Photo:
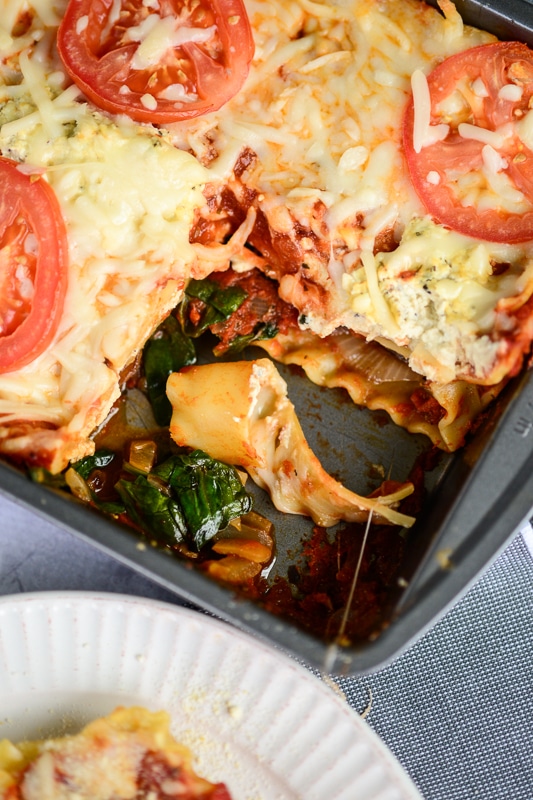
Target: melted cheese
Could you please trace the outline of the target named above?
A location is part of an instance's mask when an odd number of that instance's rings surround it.
[[[53,470],[64,467],[69,459],[91,451],[89,435],[104,418],[119,392],[119,373],[138,352],[154,328],[178,302],[197,256],[188,239],[195,211],[205,201],[202,192],[207,172],[192,156],[175,148],[164,135],[149,126],[138,126],[123,118],[111,119],[76,101],[79,93],[73,86],[63,90],[57,83],[57,64],[32,51],[22,50],[19,60],[21,97],[14,101],[6,91],[2,111],[4,123],[0,129],[0,153],[24,164],[24,169],[43,171],[58,198],[67,228],[69,251],[68,291],[61,323],[50,349],[25,368],[0,376],[0,412],[3,424],[0,447],[10,453],[29,447],[51,450]],[[22,421],[52,425],[57,431],[13,438],[8,427]]]
[[[251,73],[242,91],[220,111],[195,123],[173,127],[178,142],[195,150],[202,159],[209,159],[213,136],[217,158],[208,165],[212,174],[229,178],[236,154],[248,146],[260,157],[254,169],[254,185],[273,202],[284,202],[300,221],[309,223],[312,204],[319,199],[327,205],[333,236],[340,231],[336,228],[359,212],[367,214],[380,205],[396,203],[396,213],[407,220],[418,207],[412,199],[399,151],[403,107],[410,91],[411,74],[423,65],[427,69],[437,58],[489,39],[488,35],[458,28],[456,15],[449,22],[417,1],[375,3],[342,0],[329,4],[312,4],[322,12],[311,17],[306,4],[297,0],[282,4],[277,0],[250,0],[247,5],[254,31],[256,51]]]
[[[441,3],[445,16],[415,0],[368,2],[353,0],[309,4],[298,0],[281,4],[280,0],[249,0],[248,5],[257,48],[250,75],[241,92],[219,111],[194,122],[171,127],[178,145],[192,150],[207,166],[214,179],[232,180],[232,169],[245,147],[257,155],[240,179],[257,193],[257,203],[275,234],[291,237],[306,269],[294,273],[294,263],[280,279],[280,294],[299,309],[304,326],[324,337],[343,325],[372,339],[383,337],[406,349],[412,368],[439,382],[458,378],[486,384],[499,382],[509,369],[508,344],[499,332],[511,329],[513,322],[501,315],[498,303],[505,298],[526,298],[532,293],[532,247],[479,244],[487,270],[491,263],[512,265],[506,274],[479,276],[474,243],[468,237],[447,236],[443,227],[432,225],[412,188],[403,156],[402,121],[406,101],[413,90],[417,118],[415,150],[445,136],[447,125],[431,125],[426,74],[446,57],[494,39],[486,33],[465,27],[451,2]],[[508,179],[496,148],[513,132],[505,128],[493,134],[467,123],[460,128],[462,134],[485,142],[483,169],[468,175],[458,185],[458,202],[492,208],[497,204],[520,214],[529,206]],[[435,242],[450,261],[445,284],[427,289],[427,275],[441,272],[441,262],[433,264]],[[329,261],[309,250],[295,232],[298,224],[330,249]],[[381,237],[392,235],[400,245],[396,256],[379,252]],[[533,139],[529,114],[517,126],[525,139]],[[411,255],[413,230],[424,230],[416,258]],[[434,170],[427,175],[428,184],[439,185],[441,176]],[[309,292],[310,281],[321,287],[320,293]],[[516,353],[514,369],[522,357],[521,346]],[[483,95],[484,86],[473,87]]]
[[[169,49],[187,43],[208,41],[214,35],[215,26],[204,28],[192,28],[178,25],[175,16],[161,17],[157,14],[150,14],[137,26],[129,28],[126,32],[125,37],[126,41],[131,41],[140,43],[132,59],[132,68],[139,70],[143,70],[160,63]]]
[[[70,262],[69,287],[62,323],[49,350],[21,371],[0,376],[0,449],[6,453],[49,452],[52,470],[92,450],[89,434],[104,418],[119,390],[119,372],[139,351],[150,332],[179,300],[188,276],[202,277],[226,265],[228,256],[211,247],[190,247],[189,231],[197,211],[204,205],[203,186],[237,188],[233,170],[245,148],[256,155],[242,175],[242,183],[256,197],[243,231],[251,231],[258,210],[276,235],[296,239],[296,262],[280,279],[280,295],[300,309],[302,324],[323,337],[342,326],[403,348],[413,368],[439,383],[459,377],[481,383],[496,383],[517,366],[521,352],[512,361],[504,334],[514,328],[513,310],[527,302],[533,290],[532,248],[477,243],[431,224],[413,191],[402,155],[402,114],[413,85],[421,112],[420,147],[432,136],[424,103],[424,76],[444,57],[493,39],[488,34],[465,27],[449,0],[441,2],[445,16],[417,0],[336,0],[326,3],[303,0],[245,0],[255,37],[255,56],[245,87],[218,112],[161,131],[97,113],[67,81],[54,49],[55,32],[65,6],[64,0],[1,0],[0,55],[0,152],[30,169],[43,170],[59,199],[67,225]],[[510,208],[523,208],[523,198],[508,184],[493,151],[486,149],[484,168],[459,188],[464,203],[501,196]],[[207,36],[192,29],[183,32],[155,14],[132,34],[141,64],[151,64],[179,37]],[[17,18],[31,8],[29,26],[18,38],[13,30]],[[392,235],[400,247],[393,253],[380,252],[380,239]],[[533,138],[530,114],[515,126],[526,140]],[[168,87],[170,99],[182,100],[179,87]],[[491,272],[493,264],[510,265],[500,276]],[[154,108],[158,98],[146,93],[145,107]],[[114,2],[110,16],[115,20],[121,8]],[[429,173],[428,180],[436,184],[440,175]],[[484,145],[495,150],[492,136]]]
[[[427,79],[422,70],[419,69],[414,71],[411,77],[411,86],[413,94],[414,114],[413,148],[416,153],[421,152],[422,148],[446,138],[449,132],[449,125],[445,124],[433,125],[430,124],[431,111],[431,102],[429,88]]]

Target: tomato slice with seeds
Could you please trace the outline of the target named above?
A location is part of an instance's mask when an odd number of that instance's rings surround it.
[[[71,78],[94,104],[107,112],[127,115],[136,121],[164,125],[217,110],[239,91],[247,76],[254,51],[253,37],[243,0],[93,0],[70,0],[58,32],[57,44],[60,56]]]
[[[47,348],[56,333],[61,316],[67,286],[68,268],[67,235],[58,201],[53,190],[43,177],[23,173],[16,162],[0,157],[0,373],[13,371],[31,362]]]
[[[426,209],[438,222],[458,232],[488,241],[515,243],[533,240],[533,152],[520,137],[520,122],[524,120],[533,104],[533,51],[523,44],[516,42],[495,42],[475,47],[447,58],[432,71],[427,78],[430,100],[430,126],[445,125],[450,127],[445,137],[415,148],[415,103],[412,97],[405,112],[403,134],[405,156],[413,185]],[[506,185],[513,194],[518,189],[515,206],[499,202],[494,186],[490,197],[483,184],[487,168],[507,179]],[[472,178],[475,186],[473,198],[466,195]],[[469,137],[481,133],[480,140]]]

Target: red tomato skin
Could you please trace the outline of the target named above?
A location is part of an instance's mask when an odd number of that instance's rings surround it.
[[[142,92],[132,91],[121,95],[120,88],[127,85],[131,60],[136,49],[136,44],[123,45],[104,54],[99,54],[99,40],[101,31],[105,28],[113,0],[70,0],[59,28],[57,42],[59,55],[72,80],[97,107],[111,114],[125,114],[135,121],[157,125],[164,125],[193,118],[217,110],[239,91],[247,76],[254,52],[253,36],[243,0],[207,0],[213,14],[224,56],[222,64],[211,58],[194,43],[183,44],[174,50],[176,59],[183,55],[194,67],[198,100],[176,104],[170,101],[159,101],[155,109],[146,108],[141,101]],[[183,6],[182,0],[161,0],[160,6],[177,14]],[[136,9],[143,4],[140,0],[131,0],[128,7]],[[79,33],[80,19],[89,18],[87,26]]]
[[[459,172],[466,171],[482,164],[482,142],[464,139],[452,128],[445,140],[423,148],[419,154],[413,148],[414,105],[411,97],[406,108],[403,125],[403,142],[406,161],[414,188],[427,211],[440,223],[460,233],[482,240],[505,243],[521,243],[533,240],[533,209],[520,214],[501,209],[487,209],[480,211],[474,206],[463,206],[458,203],[447,181],[445,170],[452,167]],[[467,75],[473,80],[480,76],[489,90],[489,96],[483,100],[481,115],[472,119],[472,123],[491,130],[513,120],[515,112],[525,113],[533,93],[533,52],[526,45],[516,42],[495,42],[472,48],[445,59],[428,76],[432,113],[432,125],[441,121],[433,110],[450,92],[460,79]],[[517,137],[513,137],[506,147],[508,162],[507,174],[533,205],[533,153]],[[513,64],[519,66],[524,75],[524,92],[520,102],[512,102],[498,97],[498,90],[507,82],[506,73]],[[438,185],[428,183],[427,177],[430,172],[438,173],[440,180]]]
[[[18,169],[18,163],[0,156],[0,241],[11,223],[18,216],[22,216],[37,240],[38,252],[34,283],[33,301],[26,317],[11,333],[0,337],[0,373],[11,372],[29,364],[49,346],[55,335],[62,315],[68,280],[68,246],[66,229],[57,198],[53,190],[43,177],[24,173]]]

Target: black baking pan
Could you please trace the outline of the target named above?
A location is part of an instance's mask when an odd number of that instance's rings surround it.
[[[499,38],[505,40],[519,40],[533,47],[533,3],[527,0],[455,0],[454,4],[465,22],[470,25],[489,31]],[[437,0],[429,0],[429,4],[438,7]]]
[[[255,601],[215,583],[188,563],[152,546],[145,546],[140,536],[71,497],[32,482],[10,464],[0,463],[0,490],[175,593],[183,601],[210,612],[255,635],[259,635],[317,669],[339,674],[361,674],[378,669],[393,659],[420,636],[466,591],[477,576],[488,566],[528,518],[533,504],[533,372],[529,370],[511,384],[466,447],[452,456],[445,455],[427,475],[426,496],[414,527],[408,532],[409,544],[396,574],[402,578],[391,587],[386,616],[378,633],[349,646],[339,646],[264,608]],[[421,437],[410,435],[379,416],[379,424],[375,424],[375,414],[348,404],[339,392],[319,389],[302,377],[287,374],[289,389],[310,442],[326,467],[339,466],[338,447],[342,446],[350,482],[365,482],[365,465],[395,450],[396,454],[394,469],[401,473],[409,463],[416,461],[430,445]],[[275,570],[282,575],[296,556],[301,539],[309,535],[311,523],[305,518],[276,514],[262,492],[257,489],[256,508],[275,520],[279,553]],[[353,433],[348,437],[343,433],[348,425]],[[313,409],[313,423],[305,410]]]
[[[351,643],[340,642],[298,619],[266,609],[260,602],[214,582],[188,562],[147,544],[140,535],[70,497],[34,483],[13,466],[0,462],[1,491],[175,593],[179,600],[212,613],[286,651],[317,669],[339,674],[363,674],[383,667],[423,634],[462,595],[529,518],[533,504],[533,371],[529,369],[509,384],[464,448],[452,455],[443,454],[428,466],[427,457],[434,452],[427,438],[407,433],[390,422],[385,414],[354,406],[342,390],[321,389],[290,369],[280,368],[308,441],[326,469],[353,490],[364,494],[375,487],[378,467],[393,479],[402,480],[424,462],[424,490],[415,525],[407,532],[391,529],[376,560],[396,547],[394,569],[384,569],[387,592],[381,591],[382,615],[368,635],[352,638]],[[302,560],[302,542],[309,542],[313,526],[306,518],[277,514],[262,490],[254,490],[256,510],[274,520],[278,550],[268,581],[294,581]],[[525,0],[507,0],[489,5],[474,1],[456,3],[467,22],[491,30],[502,38],[530,41],[533,18],[533,5]],[[375,543],[369,540],[362,551],[368,560],[375,556]],[[362,581],[362,588],[376,590],[375,581]]]

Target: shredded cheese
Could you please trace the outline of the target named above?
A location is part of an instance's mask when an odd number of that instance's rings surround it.
[[[498,95],[499,99],[507,100],[511,102],[518,102],[521,98],[523,93],[523,89],[519,85],[511,83],[512,84],[507,84],[500,88]]]
[[[192,151],[208,168],[213,180],[232,181],[233,169],[244,149],[256,155],[241,181],[253,192],[272,232],[293,239],[306,271],[280,275],[280,295],[297,307],[307,328],[324,337],[343,326],[371,338],[386,338],[412,355],[411,365],[431,379],[461,377],[483,381],[503,377],[505,345],[487,334],[491,324],[508,324],[497,315],[497,303],[519,291],[516,281],[520,274],[530,290],[532,253],[528,246],[488,246],[486,264],[512,264],[509,275],[487,279],[494,284],[487,296],[485,278],[463,272],[465,263],[474,270],[468,237],[462,237],[450,256],[454,259],[447,284],[439,284],[439,293],[427,291],[427,270],[406,256],[413,226],[423,229],[424,263],[430,271],[434,252],[424,207],[414,194],[403,156],[402,119],[410,95],[413,99],[415,120],[413,146],[417,153],[448,136],[448,123],[432,124],[427,74],[446,57],[494,39],[488,34],[465,27],[452,2],[441,2],[443,16],[417,1],[369,3],[357,0],[330,3],[315,15],[303,0],[251,0],[247,3],[257,48],[249,77],[240,93],[219,111],[200,120],[170,126],[176,145]],[[457,203],[485,208],[526,209],[525,198],[508,180],[501,150],[517,132],[527,141],[533,140],[531,114],[493,133],[463,121],[459,135],[479,141],[483,147],[483,163],[457,182]],[[329,259],[322,259],[304,246],[309,231],[329,247]],[[404,268],[396,276],[393,258],[379,250],[385,243],[405,256]],[[427,185],[438,187],[446,177],[446,165],[440,165],[426,174]],[[442,116],[460,114],[465,101],[455,95],[446,101]],[[484,97],[488,89],[480,79],[462,88],[473,97]],[[464,279],[469,285],[469,297],[478,293],[478,301],[467,302],[465,292],[455,292],[455,283]],[[306,289],[305,280],[321,286],[320,302]],[[295,225],[305,229],[303,238],[294,234]],[[516,89],[505,88],[504,95],[517,96]],[[496,305],[487,311],[488,295]]]
[[[496,149],[501,148],[505,141],[513,134],[513,130],[509,125],[503,126],[498,130],[493,131],[468,123],[460,123],[458,127],[458,132],[460,136],[466,139],[472,139],[490,145]]]
[[[417,152],[448,134],[448,125],[431,125],[427,73],[446,56],[493,39],[486,33],[465,28],[449,0],[441,0],[443,15],[417,0],[331,0],[245,0],[256,42],[254,60],[244,88],[217,112],[171,126],[164,132],[94,112],[75,86],[68,86],[51,44],[60,15],[51,0],[34,1],[35,17],[19,38],[14,33],[15,22],[26,9],[25,0],[5,0],[0,33],[0,152],[32,170],[43,171],[58,197],[68,228],[71,271],[64,317],[51,349],[17,374],[0,376],[0,412],[8,420],[45,421],[61,430],[46,433],[46,446],[57,447],[57,466],[89,449],[88,436],[117,396],[119,370],[133,357],[156,324],[180,298],[187,278],[227,264],[253,229],[252,213],[227,247],[190,246],[189,228],[204,203],[203,186],[251,189],[256,207],[275,236],[291,239],[304,266],[280,275],[280,295],[297,307],[304,324],[322,337],[343,326],[371,338],[385,338],[411,357],[411,365],[430,378],[467,374],[475,380],[488,380],[501,355],[491,326],[508,324],[497,304],[529,296],[533,271],[530,247],[482,246],[483,256],[475,255],[467,237],[447,239],[440,226],[433,226],[410,185],[403,154],[401,117],[412,93],[415,113],[414,147]],[[507,182],[499,149],[513,133],[533,142],[533,113],[494,134],[464,122],[459,134],[482,142],[484,165],[459,186],[459,201],[523,207],[524,197]],[[209,41],[214,29],[188,28],[161,14],[156,0],[145,0],[146,18],[127,35],[137,44],[135,63],[140,70],[160,62],[176,43]],[[158,93],[145,92],[144,107],[156,110],[159,98],[182,104],[194,98],[177,83]],[[254,155],[238,183],[233,170],[246,149]],[[103,37],[120,16],[121,0],[113,0]],[[27,447],[29,439],[4,441],[0,430],[0,449]],[[491,264],[510,264],[501,277],[487,271]],[[442,173],[430,169],[427,182],[438,187]],[[518,87],[508,84],[503,101],[512,102]],[[470,89],[481,98],[486,90],[480,81]],[[305,292],[304,277],[321,291]]]
[[[125,40],[140,43],[131,61],[132,68],[136,70],[142,70],[161,63],[167,51],[173,48],[187,43],[198,42],[206,42],[213,37],[216,30],[215,26],[200,28],[186,27],[179,24],[175,16],[161,17],[157,14],[150,14],[137,26],[128,28],[125,34]]]
[[[412,75],[411,80],[411,84],[413,92],[414,114],[413,143],[413,149],[418,153],[426,146],[434,143],[446,137],[449,131],[449,126],[445,124],[440,124],[434,127],[430,123],[431,101],[427,78],[421,70],[415,70]]]
[[[22,370],[0,376],[0,448],[11,453],[30,446],[26,437],[5,440],[11,422],[44,423],[50,430],[34,435],[33,447],[50,450],[53,470],[63,468],[69,459],[91,451],[90,432],[102,421],[119,392],[119,373],[138,351],[155,326],[178,301],[197,256],[188,239],[195,209],[204,203],[202,190],[208,173],[192,156],[175,148],[158,130],[133,124],[123,117],[115,122],[77,101],[81,93],[75,86],[51,90],[48,76],[57,73],[57,62],[38,59],[34,53],[24,48],[19,57],[21,101],[3,106],[4,123],[0,129],[0,153],[18,161],[25,171],[44,172],[58,199],[67,226],[69,249],[68,291],[59,329],[50,349]]]

